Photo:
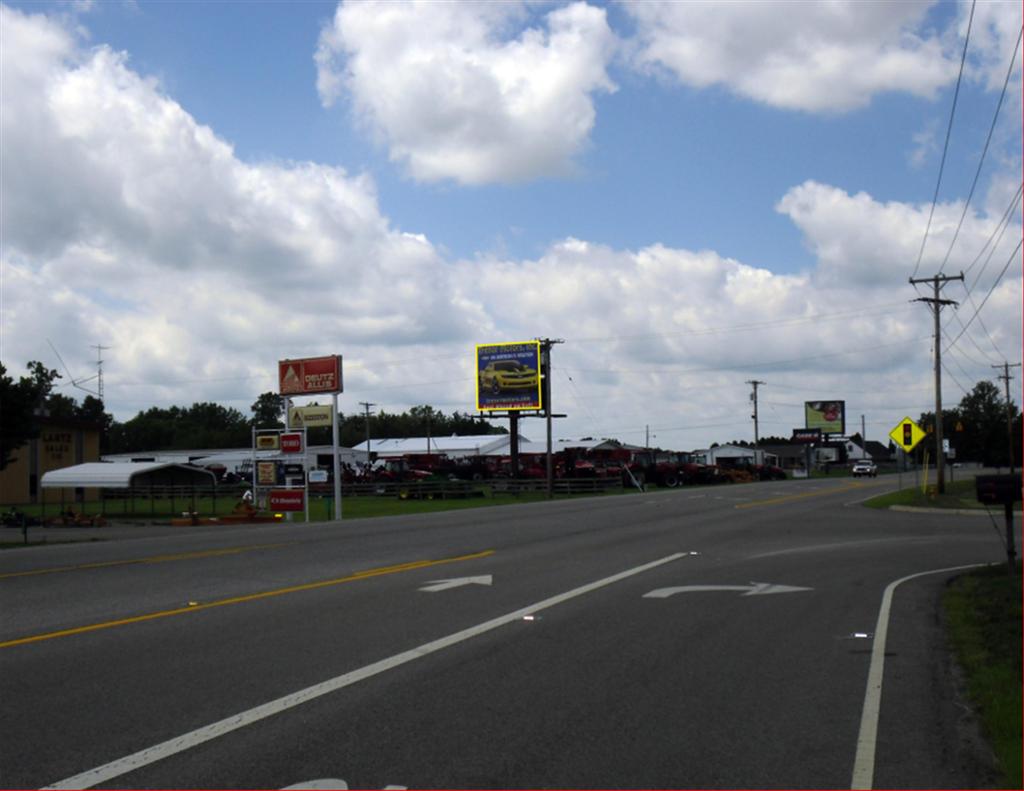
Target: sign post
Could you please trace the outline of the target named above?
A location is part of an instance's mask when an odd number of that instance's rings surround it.
[[[279,392],[284,396],[329,393],[332,397],[332,446],[334,485],[334,518],[340,520],[342,516],[341,478],[338,422],[336,418],[338,407],[338,393],[343,392],[342,363],[341,354],[315,358],[289,359],[279,361]]]
[[[926,435],[924,431],[910,417],[906,417],[889,432],[889,436],[896,445],[904,451],[904,459]],[[902,490],[902,470],[900,470],[898,486]]]

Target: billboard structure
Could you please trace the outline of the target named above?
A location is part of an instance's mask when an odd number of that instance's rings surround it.
[[[542,409],[541,382],[541,361],[540,340],[508,343],[480,344],[476,345],[477,410],[482,411],[511,411],[538,410]]]
[[[807,429],[820,429],[822,434],[845,436],[846,431],[845,420],[845,401],[833,400],[835,401],[813,401],[805,402],[805,425]]]
[[[279,360],[279,394],[286,396],[325,393],[337,394],[343,391],[342,380],[342,359],[339,354],[325,357]]]
[[[285,397],[325,393],[330,394],[333,400],[330,409],[332,433],[332,447],[334,482],[334,515],[339,521],[342,517],[341,488],[341,471],[339,457],[339,442],[338,421],[333,419],[338,410],[338,394],[343,391],[342,370],[342,358],[340,354],[314,358],[287,359],[278,361],[279,393]],[[291,439],[286,450],[293,453],[301,453],[304,442],[297,447],[295,441]],[[304,498],[307,506],[306,517],[308,522],[308,499]],[[303,477],[303,486],[307,483],[305,474]],[[293,415],[289,411],[289,423]],[[293,423],[292,428],[298,428]]]

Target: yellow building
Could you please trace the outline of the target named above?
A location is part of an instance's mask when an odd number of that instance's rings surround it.
[[[71,420],[40,418],[41,430],[39,437],[30,441],[16,450],[13,459],[0,473],[0,504],[5,506],[44,502],[49,503],[59,503],[65,494],[58,490],[41,490],[39,483],[44,473],[82,463],[100,461],[100,429],[94,424]],[[79,501],[98,499],[98,489],[76,489],[74,500]]]

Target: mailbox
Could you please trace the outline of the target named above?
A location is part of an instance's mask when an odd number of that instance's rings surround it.
[[[1022,479],[1020,474],[997,474],[993,475],[980,475],[976,477],[976,496],[978,501],[990,505],[1010,505],[1022,499]]]

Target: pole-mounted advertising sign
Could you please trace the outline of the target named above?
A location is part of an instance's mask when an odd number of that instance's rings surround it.
[[[477,409],[481,411],[503,411],[536,410],[542,409],[540,345],[539,341],[510,343],[482,344],[476,345]]]
[[[303,511],[305,507],[305,493],[303,489],[275,489],[270,491],[268,501],[269,506],[271,510],[282,511]]]
[[[810,429],[819,428],[823,434],[845,435],[845,401],[817,401],[805,402],[805,428]]]
[[[325,357],[279,360],[279,391],[281,395],[302,395],[320,393],[338,393],[343,391],[342,380],[342,358],[339,354]]]
[[[291,433],[282,433],[280,436],[280,446],[283,453],[303,453],[303,434],[296,432]]]

